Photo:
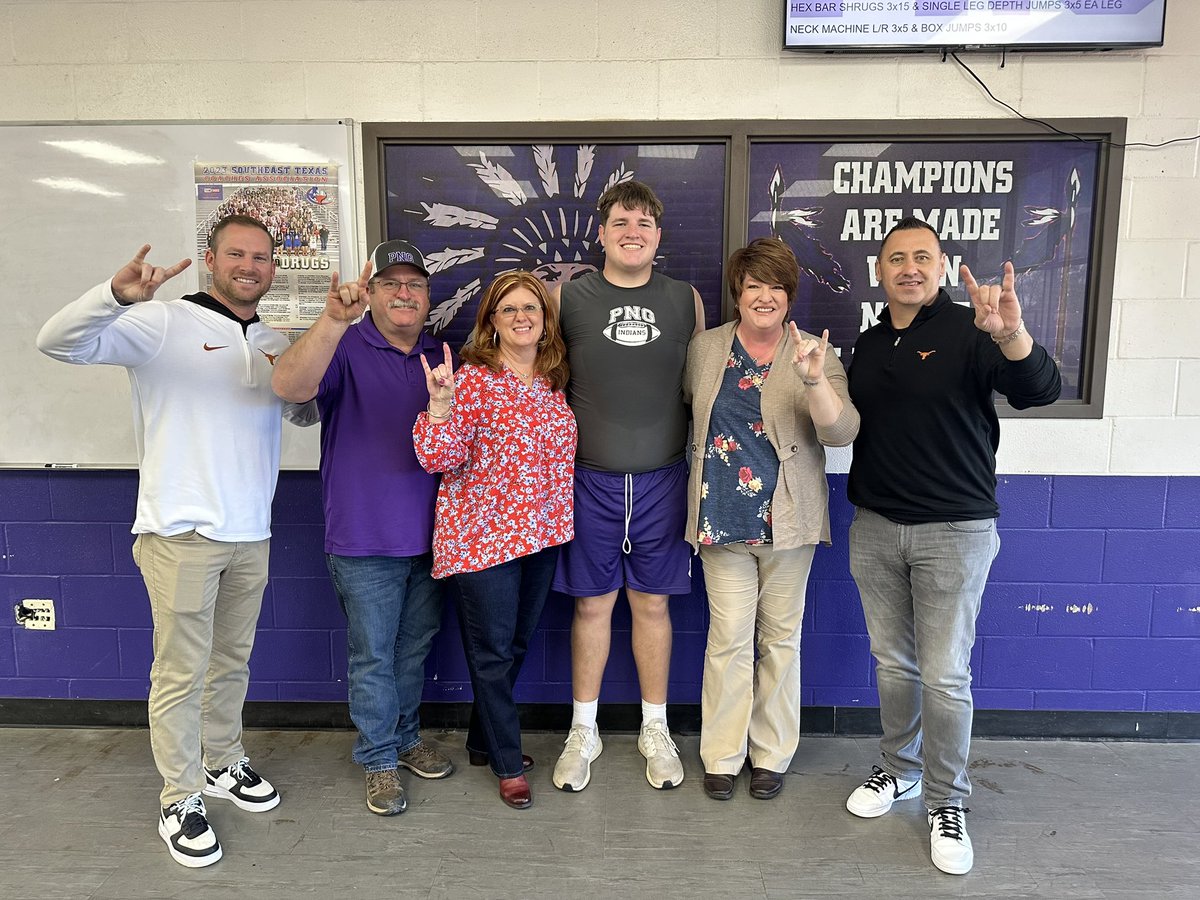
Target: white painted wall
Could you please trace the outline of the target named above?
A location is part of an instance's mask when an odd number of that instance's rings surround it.
[[[485,121],[633,119],[1006,117],[960,69],[932,54],[876,57],[806,56],[781,53],[781,0],[655,0],[633,5],[600,0],[200,0],[106,2],[28,0],[0,3],[0,121],[187,119],[353,118],[360,121]],[[1131,149],[1126,160],[1105,411],[1103,420],[1006,420],[1000,463],[1003,472],[1057,474],[1200,474],[1200,193],[1195,142],[1154,150]],[[1033,116],[1122,116],[1130,119],[1129,140],[1153,141],[1200,132],[1200,2],[1169,0],[1166,45],[1160,50],[1117,53],[1011,55],[1003,69],[998,54],[969,55],[967,59],[997,95]]]

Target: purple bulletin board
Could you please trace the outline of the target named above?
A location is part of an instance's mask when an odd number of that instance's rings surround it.
[[[917,216],[936,228],[948,260],[944,285],[957,300],[967,301],[960,284],[959,265],[966,262],[979,283],[999,281],[1003,262],[1012,259],[1017,274],[1016,287],[1027,328],[1061,365],[1064,399],[1080,400],[1089,272],[1093,269],[1094,212],[1100,153],[1099,144],[1062,140],[967,140],[945,141],[752,141],[749,156],[748,239],[774,235],[788,242],[801,262],[802,278],[792,317],[802,326],[818,333],[826,327],[847,364],[857,335],[877,321],[884,295],[874,278],[874,263],[883,235],[904,216]]]
[[[495,275],[514,269],[534,271],[549,287],[603,267],[597,202],[606,187],[633,178],[649,184],[663,203],[662,237],[655,265],[664,273],[694,285],[705,302],[709,326],[720,323],[727,152],[725,142],[602,143],[595,141],[391,143],[381,151],[387,201],[384,213],[387,237],[408,239],[422,250],[431,268],[431,331],[457,347],[469,334],[482,292]]]
[[[809,331],[829,327],[833,343],[848,364],[857,335],[874,322],[886,299],[874,279],[873,263],[883,234],[900,217],[917,214],[938,229],[948,259],[946,289],[964,303],[958,265],[964,261],[981,283],[999,280],[1004,260],[1013,260],[1027,326],[1063,368],[1063,395],[1050,407],[1014,412],[1001,400],[999,414],[1039,418],[1101,418],[1103,409],[1126,121],[1118,118],[1052,120],[810,120],[548,123],[364,123],[363,138],[368,242],[401,237],[418,244],[435,270],[429,327],[455,347],[468,336],[482,290],[495,275],[514,268],[531,269],[551,285],[603,266],[596,201],[609,183],[633,177],[650,185],[665,204],[657,265],[662,272],[695,285],[703,298],[709,328],[730,317],[731,303],[723,283],[723,264],[733,250],[758,237],[774,235],[788,242],[801,261],[802,275],[793,317]]]

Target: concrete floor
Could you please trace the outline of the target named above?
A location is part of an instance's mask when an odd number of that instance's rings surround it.
[[[211,799],[209,817],[226,851],[213,867],[191,871],[173,863],[156,832],[157,779],[145,730],[2,728],[0,740],[0,896],[9,900],[64,898],[397,898],[762,898],[875,897],[1140,898],[1200,898],[1200,792],[1196,789],[1200,744],[976,740],[973,750],[970,830],[976,849],[976,869],[965,877],[946,876],[931,867],[921,803],[902,803],[880,820],[858,820],[843,809],[845,797],[870,771],[877,745],[869,738],[805,737],[782,795],[774,801],[752,800],[743,774],[734,800],[720,804],[703,796],[697,737],[679,739],[688,779],[676,790],[661,793],[648,787],[633,735],[607,735],[588,790],[574,795],[555,791],[549,781],[562,735],[527,734],[525,750],[535,756],[533,809],[517,812],[502,805],[488,770],[467,767],[460,732],[426,734],[459,762],[459,771],[445,781],[427,782],[408,776],[410,809],[391,820],[372,816],[363,805],[363,775],[348,759],[353,734],[342,731],[252,731],[245,742],[252,761],[282,791],[282,805],[256,816]]]

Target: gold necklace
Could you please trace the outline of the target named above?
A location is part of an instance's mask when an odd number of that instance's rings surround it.
[[[532,380],[533,376],[532,369],[528,372],[523,371],[516,366],[505,354],[501,354],[506,366],[516,374],[526,381]]]

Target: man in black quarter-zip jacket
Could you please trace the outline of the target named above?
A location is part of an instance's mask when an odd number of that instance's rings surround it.
[[[969,661],[984,585],[998,548],[995,461],[1000,431],[992,393],[999,391],[1015,409],[1051,404],[1060,394],[1058,366],[1024,328],[1011,263],[1005,263],[1001,285],[979,285],[965,264],[960,271],[973,308],[958,306],[941,287],[946,263],[936,231],[918,218],[905,218],[886,235],[875,267],[888,302],[879,323],[858,337],[849,374],[849,392],[862,418],[848,481],[848,497],[857,508],[850,532],[850,566],[860,593],[876,668],[883,731],[880,765],[846,800],[849,812],[869,819],[886,813],[895,800],[925,796],[932,863],[945,873],[966,874],[973,864],[973,849],[965,827],[964,802],[972,790],[966,768],[973,712]]]

